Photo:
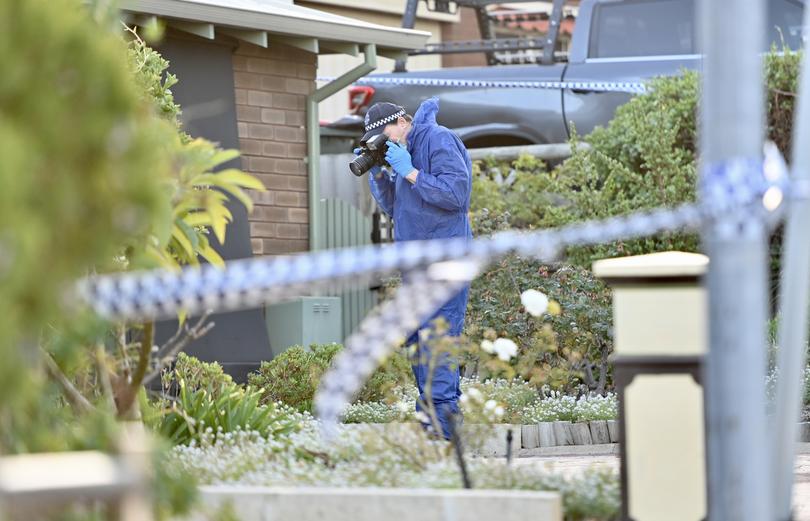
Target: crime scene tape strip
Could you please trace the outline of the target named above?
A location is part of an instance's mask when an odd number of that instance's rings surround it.
[[[388,245],[315,252],[271,259],[258,258],[228,262],[224,270],[210,265],[187,268],[178,273],[167,270],[100,275],[80,280],[73,294],[102,316],[112,320],[136,320],[174,317],[181,310],[191,314],[236,310],[291,298],[315,287],[338,289],[359,280],[364,281],[400,270],[409,273],[408,282],[400,288],[394,301],[385,303],[366,318],[349,341],[334,369],[325,376],[322,391],[316,396],[316,408],[326,429],[333,427],[342,411],[379,361],[396,345],[395,339],[404,338],[463,285],[473,279],[480,268],[500,257],[512,252],[546,261],[555,259],[565,247],[590,245],[672,231],[697,230],[702,226],[741,221],[755,223],[775,222],[785,198],[808,198],[810,186],[789,184],[786,167],[776,148],[766,147],[764,160],[743,158],[705,167],[702,179],[704,197],[699,203],[682,205],[671,209],[658,209],[547,230],[527,232],[508,231],[473,240],[461,238],[401,242]],[[729,234],[739,233],[739,226],[721,227]]]
[[[566,90],[575,90],[595,92],[620,92],[634,94],[644,94],[647,90],[646,84],[642,82],[589,82],[575,81],[571,82],[559,81],[527,81],[493,80],[455,79],[385,76],[383,77],[367,76],[354,82],[359,85],[389,84],[419,86],[434,86],[468,88],[516,88]],[[315,80],[322,82],[331,82],[336,78],[330,77],[319,77]]]

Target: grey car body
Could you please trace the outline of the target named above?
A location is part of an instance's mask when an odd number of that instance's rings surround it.
[[[696,44],[698,28],[695,11],[695,0],[583,0],[580,6],[567,62],[548,65],[510,65],[455,68],[371,75],[372,78],[425,78],[512,81],[585,82],[641,82],[654,77],[677,75],[684,69],[699,69],[701,60]],[[618,106],[629,100],[631,94],[619,92],[602,92],[554,88],[490,88],[389,84],[376,83],[369,105],[382,100],[399,104],[412,114],[424,99],[435,96],[440,99],[439,123],[454,130],[469,147],[554,143],[564,142],[570,137],[572,123],[579,134],[586,134],[596,126],[609,122]],[[800,46],[803,0],[771,0],[768,4],[768,44],[784,42],[793,49]],[[331,126],[355,130],[362,135],[362,114],[344,117]]]

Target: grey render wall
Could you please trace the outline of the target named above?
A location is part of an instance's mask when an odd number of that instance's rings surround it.
[[[238,44],[232,41],[210,41],[170,33],[158,47],[162,55],[170,61],[170,70],[180,81],[172,90],[183,111],[182,117],[184,129],[194,137],[202,137],[218,143],[224,148],[239,148],[233,70],[233,53]],[[258,366],[261,360],[270,358],[269,342],[261,308],[245,311],[216,314],[210,318],[216,325],[206,336],[194,342],[185,352],[206,361],[217,361],[238,380],[243,380],[246,374]],[[241,204],[233,200],[229,206],[235,220],[228,226],[225,243],[220,245],[212,235],[213,245],[226,260],[252,257],[248,214]],[[178,326],[175,320],[158,324],[158,343],[172,335]],[[238,158],[224,166],[244,168],[244,163]]]

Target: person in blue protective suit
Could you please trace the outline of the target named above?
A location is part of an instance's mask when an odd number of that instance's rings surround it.
[[[363,142],[380,133],[388,135],[386,161],[391,167],[389,172],[377,165],[370,170],[369,181],[371,192],[382,211],[394,219],[394,240],[400,241],[466,237],[473,238],[468,217],[472,180],[472,166],[469,154],[458,136],[450,130],[437,124],[438,99],[432,98],[423,102],[412,118],[400,107],[391,103],[378,103],[369,108],[365,118],[365,132]],[[428,362],[431,356],[429,346],[416,332],[407,341],[408,346],[419,342],[419,355],[413,369],[421,401],[428,404],[426,393],[428,389],[445,437],[450,438],[450,415],[459,414],[458,401],[461,394],[459,369],[457,363],[446,355],[439,357],[429,383]],[[441,316],[449,326],[448,335],[460,337],[463,327],[469,291],[469,285],[442,306],[428,322],[422,325],[420,329],[428,328],[433,320]]]

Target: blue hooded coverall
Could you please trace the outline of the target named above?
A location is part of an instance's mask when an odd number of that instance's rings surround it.
[[[414,116],[411,129],[407,136],[407,150],[411,155],[413,167],[419,171],[416,182],[412,184],[400,175],[391,179],[383,172],[368,175],[371,193],[382,210],[394,219],[394,239],[400,241],[463,237],[472,238],[468,214],[470,203],[472,176],[471,159],[464,145],[455,133],[436,123],[438,98],[430,98],[421,104]],[[458,413],[458,399],[461,395],[459,370],[456,362],[445,355],[435,367],[430,392],[445,437],[449,439],[450,431],[448,415]],[[460,336],[463,328],[469,290],[467,286],[438,310],[420,329],[429,327],[431,321],[441,316],[449,324],[449,336]],[[419,346],[418,364],[412,367],[422,402],[427,403],[425,394],[428,374],[429,347],[422,342]],[[418,333],[413,333],[406,343],[412,345],[418,341]]]

